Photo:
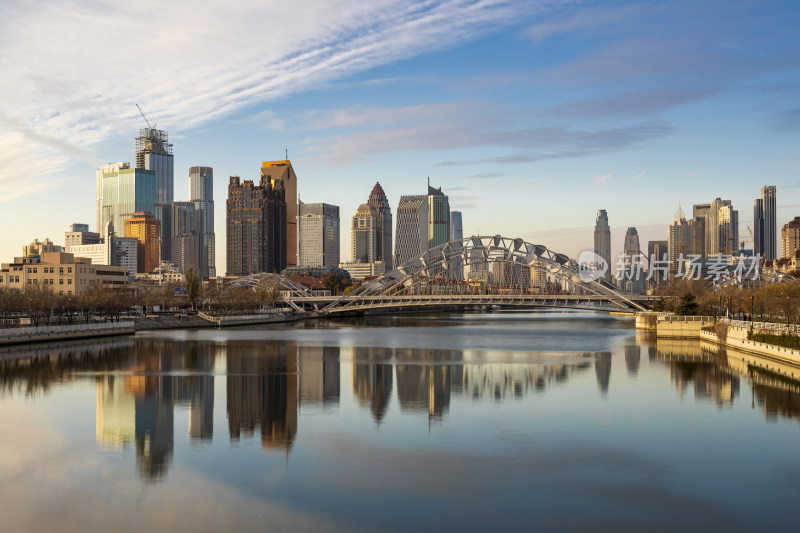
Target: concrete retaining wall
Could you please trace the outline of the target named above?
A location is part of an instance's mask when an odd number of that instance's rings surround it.
[[[25,327],[0,329],[0,345],[8,345],[39,342],[49,342],[63,340],[133,334],[135,331],[133,322],[120,322],[116,323],[88,324],[80,324],[59,326]]]

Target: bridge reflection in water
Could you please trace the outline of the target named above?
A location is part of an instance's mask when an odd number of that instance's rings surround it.
[[[545,355],[538,362],[500,361],[459,350],[309,346],[277,341],[229,341],[225,343],[138,338],[26,348],[26,358],[14,358],[11,351],[0,352],[0,398],[15,395],[35,398],[67,383],[94,381],[96,389],[96,441],[100,447],[116,449],[134,448],[137,471],[143,480],[157,481],[167,474],[175,448],[175,411],[188,411],[188,442],[201,445],[211,442],[219,428],[214,419],[215,389],[224,381],[228,440],[259,439],[264,452],[290,453],[301,428],[299,413],[305,409],[327,412],[338,411],[346,393],[379,426],[396,408],[400,414],[421,418],[429,425],[445,423],[454,402],[514,402],[578,379],[595,379],[600,396],[610,395],[613,360],[619,361],[630,379],[639,375],[644,351],[649,365],[664,365],[679,397],[726,408],[741,400],[742,380],[749,383],[752,398],[746,399],[769,420],[780,418],[800,420],[800,384],[755,370],[753,363],[730,353],[712,353],[693,345],[635,334],[622,347],[618,360],[610,352]]]

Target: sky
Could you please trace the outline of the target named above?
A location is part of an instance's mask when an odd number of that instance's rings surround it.
[[[95,223],[95,169],[106,162],[134,161],[134,139],[145,124],[135,105],[139,103],[150,121],[169,133],[175,156],[175,200],[188,200],[188,168],[213,166],[218,273],[225,273],[225,203],[229,175],[258,179],[261,161],[289,157],[297,173],[301,201],[340,205],[341,261],[350,259],[349,219],[379,180],[394,212],[402,194],[425,194],[427,178],[449,196],[451,210],[462,210],[464,234],[517,236],[574,257],[591,246],[596,210],[606,208],[612,230],[612,253],[620,253],[626,228],[637,227],[643,249],[647,240],[664,240],[679,203],[689,213],[693,204],[728,198],[739,211],[741,239],[752,225],[752,205],[763,185],[777,185],[778,228],[800,213],[800,5],[797,1],[678,0],[650,1],[469,0],[389,1],[296,0],[292,3],[262,0],[177,2],[77,0],[70,2],[3,0],[0,13],[0,261],[9,262],[33,239],[48,237],[60,245],[71,222]]]

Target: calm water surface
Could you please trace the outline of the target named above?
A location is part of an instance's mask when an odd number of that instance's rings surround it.
[[[797,531],[797,507],[800,496],[800,386],[748,368],[733,355],[704,352],[698,343],[658,342],[634,331],[631,320],[588,314],[505,314],[393,317],[275,327],[139,333],[135,337],[0,350],[0,531],[486,531],[507,530]]]

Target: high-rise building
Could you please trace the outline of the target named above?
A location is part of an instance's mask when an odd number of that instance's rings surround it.
[[[427,249],[428,237],[427,223],[428,219],[428,197],[424,195],[414,195],[412,196],[402,196],[397,209],[397,226],[395,246],[395,265],[399,266],[408,261],[419,256]]]
[[[463,239],[462,218],[462,213],[459,211],[451,211],[451,230],[450,241],[458,241]]]
[[[145,211],[154,213],[156,208],[156,175],[154,171],[137,168],[131,169],[128,162],[105,164],[97,172],[97,231],[102,234],[110,221],[114,228],[124,228],[124,219],[129,218],[137,211]]]
[[[202,248],[201,241],[202,213],[195,208],[195,202],[172,202],[171,207],[171,261],[184,275],[189,268],[193,268],[199,274],[201,265],[201,252]]]
[[[378,212],[374,207],[368,204],[362,204],[358,209],[356,213],[351,220],[351,254],[352,262],[359,263],[374,263],[378,261],[379,248],[378,243],[382,229]]]
[[[705,217],[705,230],[706,234],[705,245],[705,252],[706,256],[712,256],[720,254],[730,254],[738,251],[738,211],[734,210],[730,200],[722,200],[719,197],[710,204],[710,207]]]
[[[378,217],[378,223],[379,229],[377,247],[377,256],[376,261],[383,261],[387,270],[392,270],[392,215],[390,205],[382,187],[377,181],[368,198],[368,204],[376,210]]]
[[[284,181],[271,179],[266,175],[262,175],[259,186],[254,185],[252,180],[242,180],[237,176],[232,176],[229,183],[226,207],[226,251],[228,275],[245,275],[262,272],[278,273],[287,267],[286,255],[287,251],[286,233],[287,223],[287,206],[284,185]],[[292,178],[292,182],[296,184],[296,179]]]
[[[163,260],[170,260],[171,246],[169,226],[164,219],[164,213],[170,211],[174,193],[174,159],[172,149],[172,144],[168,142],[168,136],[167,132],[148,127],[140,129],[139,135],[135,140],[136,168],[153,171],[155,175],[155,205],[153,209],[135,209],[152,212],[157,220],[162,221],[161,255]],[[121,223],[114,227],[122,228]]]
[[[648,260],[651,262],[662,262],[668,260],[668,252],[669,244],[667,240],[661,240],[657,241],[648,241]],[[659,286],[664,282],[666,278],[662,270],[655,268],[659,263],[653,263],[649,270],[652,271],[649,281],[650,288],[655,288]]]
[[[434,248],[446,243],[450,240],[450,217],[449,198],[441,191],[441,187],[435,189],[428,184],[428,241],[426,249]]]
[[[800,249],[800,217],[795,217],[795,218],[783,226],[781,234],[782,249],[782,258],[790,258],[794,256],[796,251]]]
[[[611,242],[610,229],[606,209],[602,209],[597,211],[596,224],[594,230],[594,253],[606,261],[608,268],[605,277],[607,281],[611,281],[611,270],[614,266],[611,262]]]
[[[626,232],[623,249],[625,263],[627,272],[623,273],[624,274],[622,286],[626,292],[633,294],[639,294],[644,292],[645,288],[645,280],[646,276],[643,272],[640,242],[638,232],[635,227],[629,227]]]
[[[755,200],[754,205],[754,228],[755,248],[765,260],[772,260],[776,259],[777,253],[776,244],[777,236],[776,213],[776,186],[764,186],[761,190],[761,198]]]
[[[338,268],[340,260],[340,228],[339,207],[323,203],[307,204],[300,202],[299,207],[298,229],[299,241],[299,267],[327,267],[333,269]]]
[[[262,162],[261,174],[262,182],[269,181],[274,189],[282,189],[285,207],[285,214],[283,250],[283,256],[284,268],[297,266],[298,240],[297,230],[298,200],[297,196],[298,186],[297,177],[289,160],[267,161]]]
[[[689,235],[688,240],[686,243],[688,247],[687,254],[702,257],[706,256],[705,249],[705,216],[699,216],[687,221]]]
[[[674,222],[668,228],[667,255],[671,272],[675,272],[678,267],[678,263],[687,258],[690,253],[691,239],[691,233],[689,224],[685,218],[684,212],[680,207],[675,215]]]
[[[213,167],[196,166],[189,169],[189,179],[190,202],[194,203],[196,209],[200,214],[201,221],[200,228],[200,268],[201,278],[216,277],[215,254],[214,206],[213,195]]]
[[[155,218],[154,215],[148,212],[135,212],[132,217],[125,219],[124,234],[126,238],[137,238],[137,273],[151,273],[159,267],[161,246],[160,240],[161,234],[161,228],[160,221]]]

